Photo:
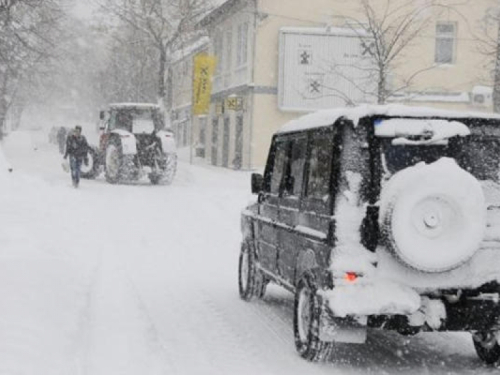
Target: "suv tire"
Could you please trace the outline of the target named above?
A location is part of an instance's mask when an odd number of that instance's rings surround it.
[[[260,271],[256,268],[255,255],[248,244],[242,243],[239,259],[238,276],[239,292],[240,296],[243,300],[248,301],[254,297],[261,298],[265,295],[266,283]]]
[[[482,240],[486,221],[485,198],[479,181],[469,173],[461,168],[451,159],[443,158],[431,164],[414,166],[398,172],[388,181],[382,193],[381,212],[381,233],[384,244],[397,258],[410,267],[423,272],[447,272],[460,266],[473,256]],[[447,174],[441,171],[447,166]]]
[[[492,365],[499,363],[500,357],[500,346],[495,332],[479,332],[473,335],[473,341],[476,352],[478,356],[483,362],[487,364]]]
[[[301,279],[298,284],[295,295],[294,308],[294,318],[293,322],[295,342],[296,348],[301,357],[309,361],[316,362],[324,359],[332,347],[332,343],[321,341],[319,335],[321,312],[321,308],[319,299],[317,295],[317,288],[311,278],[306,276]]]

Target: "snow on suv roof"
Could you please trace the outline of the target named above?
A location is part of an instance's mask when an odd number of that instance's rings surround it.
[[[113,104],[109,104],[109,108],[116,108],[120,107],[121,108],[125,107],[142,108],[159,108],[159,105],[152,103],[111,103]]]
[[[285,133],[310,129],[320,127],[331,126],[339,117],[344,117],[352,121],[356,127],[360,118],[370,116],[418,117],[474,118],[491,118],[500,119],[500,115],[493,113],[471,112],[463,112],[424,107],[416,107],[392,104],[390,105],[365,105],[354,107],[337,108],[317,111],[290,121],[284,125],[277,133]]]

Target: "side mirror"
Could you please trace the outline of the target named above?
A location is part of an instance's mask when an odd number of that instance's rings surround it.
[[[262,191],[263,183],[263,177],[262,175],[257,173],[253,173],[251,176],[251,188],[252,194],[258,194]]]
[[[102,120],[104,120],[105,116],[105,112],[104,111],[100,111],[99,118]]]

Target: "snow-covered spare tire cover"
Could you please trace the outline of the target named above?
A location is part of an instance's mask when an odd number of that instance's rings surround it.
[[[382,190],[380,206],[380,225],[385,246],[410,267],[427,272],[444,272],[458,267],[472,257],[483,237],[486,225],[486,209],[484,195],[479,181],[469,173],[459,167],[454,159],[443,158],[431,164],[420,163],[397,173],[386,183]]]

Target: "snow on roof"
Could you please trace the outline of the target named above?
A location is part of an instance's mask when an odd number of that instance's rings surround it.
[[[493,92],[493,88],[488,86],[478,85],[477,85],[472,88],[472,93],[475,94],[480,94],[491,95]]]
[[[344,27],[345,28],[337,27],[282,27],[279,31],[286,33],[291,33],[309,35],[329,35],[355,37],[365,36],[369,36],[365,30],[361,29],[357,29]]]
[[[395,95],[390,97],[389,100],[392,102],[412,101],[413,102],[434,102],[457,103],[470,103],[470,98],[468,92],[459,92],[457,93],[407,93],[400,95]]]
[[[442,119],[411,119],[391,118],[393,119],[379,120],[375,120],[375,135],[381,137],[402,137],[395,143],[402,144],[412,144],[433,143],[456,136],[467,136],[471,133],[468,127],[460,121],[450,121]],[[432,138],[422,141],[412,141],[403,137],[412,136],[422,136],[428,134]]]
[[[160,108],[158,104],[150,103],[111,103],[110,105],[109,103],[109,108],[125,107],[136,108]]]
[[[173,63],[175,63],[187,56],[191,55],[193,53],[204,46],[209,44],[210,40],[209,37],[205,36],[198,39],[192,43],[187,45],[182,48],[180,48],[173,53],[171,57]]]
[[[500,114],[477,112],[463,112],[424,107],[416,107],[393,104],[388,105],[365,105],[353,107],[346,107],[322,110],[306,115],[290,121],[284,125],[277,133],[285,133],[321,127],[325,127],[334,124],[336,120],[342,117],[351,120],[356,127],[360,118],[370,116],[418,117],[471,118],[491,118],[500,119]]]

